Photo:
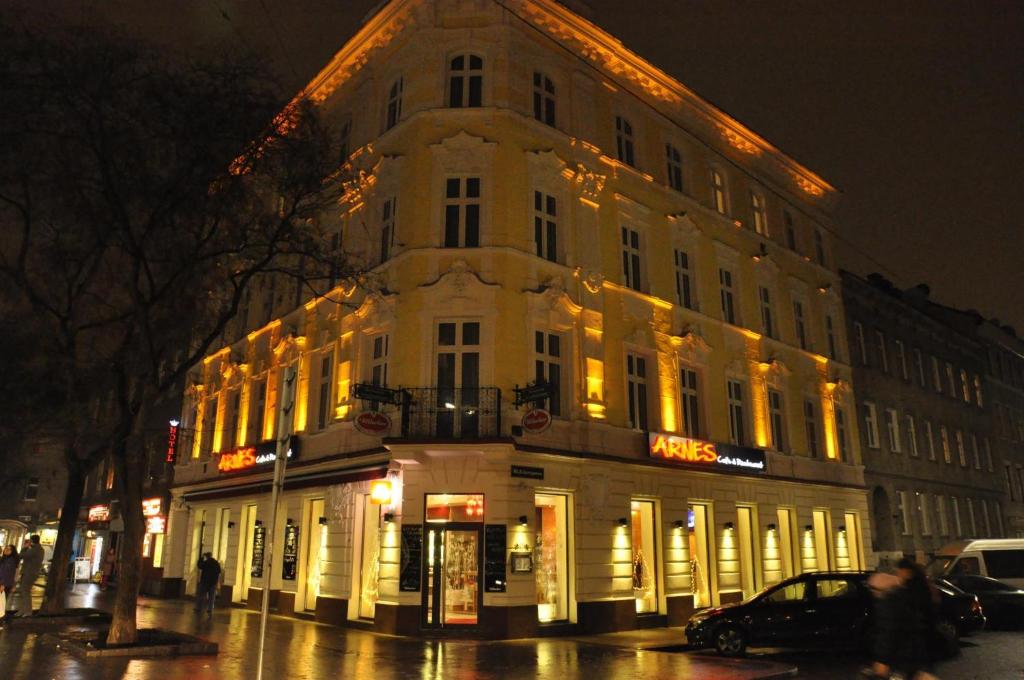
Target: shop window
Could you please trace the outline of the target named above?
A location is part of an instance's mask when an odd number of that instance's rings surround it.
[[[536,494],[535,499],[535,565],[538,613],[538,621],[545,622],[567,620],[569,616],[568,604],[569,582],[568,523],[568,496],[555,494]]]
[[[362,512],[361,537],[358,566],[358,585],[359,591],[358,618],[372,620],[375,616],[375,605],[379,598],[380,556],[380,506],[374,503],[370,494],[363,494],[361,498],[362,502]]]
[[[711,606],[710,571],[710,561],[709,524],[710,506],[703,504],[693,504],[688,507],[688,543],[690,559],[690,568],[694,607],[698,609]]]
[[[848,553],[849,568],[854,571],[859,571],[864,568],[861,559],[861,532],[860,519],[857,513],[851,512],[844,513],[844,520],[845,524],[841,526],[837,535],[845,541]]]
[[[816,557],[818,571],[829,571],[831,567],[831,547],[830,543],[831,529],[831,525],[830,518],[827,511],[822,510],[814,510],[812,514]]]
[[[631,504],[631,514],[633,565],[633,588],[637,613],[656,613],[658,609],[658,579],[657,564],[658,560],[656,539],[657,533],[655,527],[655,503],[651,501],[641,501],[633,500]]]
[[[735,529],[726,529],[726,534],[733,534],[732,539],[736,541],[740,570],[740,581],[743,593],[744,599],[752,596],[759,590],[760,580],[758,571],[756,567],[758,554],[756,543],[755,522],[754,508],[737,505],[737,520]]]
[[[767,216],[766,203],[764,195],[756,191],[752,191],[750,195],[751,197],[751,209],[754,229],[757,234],[768,237]]]
[[[479,107],[482,105],[483,66],[483,59],[477,55],[469,54],[461,54],[452,58],[449,63],[449,108]]]
[[[712,168],[709,172],[711,199],[711,205],[714,210],[723,215],[727,215],[726,194],[726,188],[724,176],[719,170]]]
[[[326,562],[326,558],[328,530],[324,499],[313,499],[308,502],[308,511],[306,516],[305,569],[305,578],[304,609],[315,613],[317,600],[320,594],[323,571]]]
[[[427,494],[426,501],[426,521],[430,523],[463,523],[467,522],[480,523],[484,522],[484,494]]]

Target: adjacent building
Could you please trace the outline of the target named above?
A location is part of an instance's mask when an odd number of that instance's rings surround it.
[[[4,468],[0,473],[0,546],[14,545],[20,551],[24,539],[33,533],[38,533],[48,557],[51,553],[55,538],[59,511],[63,503],[67,476],[61,443],[45,437],[29,437],[17,442],[7,442],[18,453],[5,458]]]
[[[602,631],[682,622],[696,608],[734,601],[797,572],[870,567],[872,542],[838,273],[833,248],[835,191],[829,184],[572,10],[551,0],[396,0],[383,4],[305,89],[342,133],[346,196],[328,222],[337,226],[331,243],[361,260],[369,271],[359,284],[344,280],[325,298],[310,299],[291,281],[267,278],[246,302],[232,341],[204,359],[188,386],[163,565],[168,584],[194,593],[198,555],[212,551],[226,568],[223,598],[255,609],[266,596],[276,611],[389,632],[510,637],[571,630]],[[278,440],[290,451],[284,491],[273,526],[269,477]]]
[[[993,433],[986,347],[971,329],[972,316],[929,301],[926,285],[902,291],[877,274],[865,278],[843,271],[843,291],[856,392],[864,470],[872,511],[873,549],[880,558],[895,560],[905,555],[924,561],[944,544],[960,538],[1002,537],[1005,530],[1002,470],[995,467],[1002,461]]]

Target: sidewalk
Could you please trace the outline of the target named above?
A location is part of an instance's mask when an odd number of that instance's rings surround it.
[[[565,639],[555,638],[487,642],[399,638],[272,615],[268,625],[264,677],[294,680],[332,678],[376,680],[574,680],[578,678],[628,680],[692,679],[697,680],[748,680],[792,676],[792,667],[758,660],[734,660],[674,652],[652,651],[645,648],[680,641],[679,629],[663,629]],[[38,631],[21,628],[0,631],[0,675],[9,680],[124,680],[131,679],[187,680],[238,679],[255,677],[259,614],[238,608],[217,610],[211,618],[193,613],[190,601],[142,599],[139,606],[139,627],[163,627],[204,637],[220,644],[219,656],[169,659],[104,660],[80,661],[43,643]],[[99,593],[95,586],[76,586],[68,605],[109,607],[112,593]]]

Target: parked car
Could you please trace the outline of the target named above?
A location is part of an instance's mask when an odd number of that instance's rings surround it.
[[[973,575],[984,576],[997,579],[1015,588],[1024,588],[1024,539],[981,539],[956,541],[942,547],[926,567],[927,574],[934,579]]]
[[[949,577],[945,580],[965,592],[976,596],[980,602],[988,622],[994,626],[1016,627],[1024,625],[1024,590],[996,579],[978,575],[961,575]]]
[[[686,627],[687,642],[696,648],[713,647],[721,655],[740,655],[750,646],[812,647],[821,646],[867,647],[873,608],[872,596],[867,584],[868,572],[815,572],[787,579],[741,602],[702,610],[693,614]],[[983,628],[985,620],[978,599],[961,591],[949,583],[937,584],[941,597],[938,626],[941,645],[947,653],[956,649],[958,637]]]

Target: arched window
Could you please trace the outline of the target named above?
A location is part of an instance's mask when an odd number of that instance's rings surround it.
[[[482,103],[483,59],[477,55],[469,54],[461,54],[452,58],[449,63],[449,106],[453,108],[474,107],[480,107]]]
[[[545,75],[538,72],[534,72],[533,77],[533,101],[534,115],[535,119],[550,126],[555,126],[555,88],[553,82]]]

